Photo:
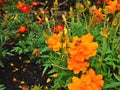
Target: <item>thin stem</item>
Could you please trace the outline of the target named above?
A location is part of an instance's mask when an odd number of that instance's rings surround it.
[[[56,65],[52,63],[51,65],[64,70],[69,70],[66,68],[62,67],[58,65]]]
[[[105,55],[106,49],[106,37],[103,37],[102,47],[102,51],[101,60],[103,60]]]
[[[114,35],[112,43],[112,49],[116,48],[115,47],[115,42],[116,36],[119,26],[119,24],[114,31]]]

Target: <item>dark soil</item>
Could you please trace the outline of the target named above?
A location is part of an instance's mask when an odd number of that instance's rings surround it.
[[[47,83],[46,81],[49,75],[46,72],[43,76],[42,73],[44,67],[43,66],[39,64],[40,65],[35,64],[35,62],[25,63],[24,64],[23,59],[28,58],[24,55],[20,56],[18,55],[14,55],[16,56],[9,57],[9,60],[5,60],[4,58],[4,68],[0,68],[0,83],[5,85],[6,89],[4,90],[22,90],[21,88],[22,86],[26,86],[30,87],[34,85],[39,85],[48,86],[48,87],[52,84],[51,82]]]

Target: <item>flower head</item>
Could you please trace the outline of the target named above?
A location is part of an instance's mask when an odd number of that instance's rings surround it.
[[[69,90],[101,90],[104,83],[103,79],[102,81],[103,76],[101,75],[96,75],[95,71],[92,69],[90,69],[90,70],[85,73],[87,74],[84,74],[80,77],[82,78],[75,77],[75,75],[72,79],[72,83],[68,84],[68,86]]]
[[[32,4],[32,6],[38,6],[39,4],[39,2],[37,2],[33,1]]]
[[[15,6],[19,9],[20,9],[21,12],[26,13],[31,10],[30,6],[27,6],[25,2],[17,2],[19,3]]]
[[[26,26],[20,26],[19,30],[18,28],[18,33],[23,33],[27,31],[27,30]]]
[[[102,19],[103,20],[104,20],[104,16],[106,15],[102,14],[101,10],[103,9],[99,8],[99,9],[95,9],[92,13],[94,17],[93,21],[98,23],[99,25]]]
[[[48,40],[47,43],[49,47],[50,48],[54,51],[57,51],[61,48],[65,48],[66,47],[68,42],[69,42],[69,40],[68,36],[63,34],[63,32],[59,32],[57,35],[56,33],[51,36]]]
[[[85,71],[86,69],[89,65],[89,63],[84,61],[80,61],[75,58],[76,57],[72,57],[67,60],[68,66],[66,67],[70,70],[73,70],[74,74],[77,74],[81,71]]]
[[[84,71],[89,65],[89,63],[85,61],[87,60],[91,57],[96,55],[98,46],[98,43],[97,42],[93,42],[93,38],[95,37],[90,34],[87,34],[81,37],[80,38],[76,36],[74,37],[73,38],[72,42],[68,43],[68,48],[69,46],[68,50],[70,55],[70,57],[67,62],[68,64],[68,68],[69,70],[73,70],[75,74],[79,73],[80,71]]]
[[[64,30],[64,26],[60,24],[56,25],[54,28],[54,32],[57,33],[60,31],[63,31]]]
[[[17,2],[19,3],[15,6],[19,9],[21,9],[21,8],[26,6],[26,3],[24,2]]]
[[[25,6],[21,8],[20,11],[24,13],[26,13],[30,11],[32,9],[28,6]]]
[[[104,11],[106,14],[113,13],[118,10],[120,10],[120,4],[118,0],[113,0],[115,1],[111,1],[107,4],[109,5],[106,5]]]
[[[50,48],[54,50],[52,51],[57,51],[61,48],[62,44],[61,44],[60,40],[62,33],[58,33],[60,34],[54,34],[48,39],[47,43],[49,47]]]

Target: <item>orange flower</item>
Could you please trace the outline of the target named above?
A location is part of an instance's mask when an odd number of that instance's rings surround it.
[[[27,30],[26,26],[20,26],[19,30],[18,28],[18,33],[23,33],[27,31]]]
[[[38,22],[38,24],[42,24],[44,22],[44,18],[40,18]]]
[[[62,33],[58,33],[60,34],[54,34],[48,39],[47,43],[49,47],[50,48],[54,50],[52,51],[58,51],[62,46],[61,42],[60,41],[60,40]]]
[[[107,6],[105,6],[104,12],[108,14],[109,13],[114,13],[117,9],[120,10],[117,8],[119,5],[119,4],[118,0],[113,0],[115,1],[110,1]],[[118,5],[118,6],[117,7],[117,5]]]
[[[104,3],[105,1],[108,5],[111,1],[112,0],[103,0]]]
[[[26,3],[24,2],[17,2],[19,3],[15,6],[19,9],[21,9],[21,8],[26,6]]]
[[[116,6],[117,10],[120,10],[120,4],[119,2]]]
[[[103,79],[102,81],[103,76],[101,75],[96,75],[95,71],[93,69],[89,69],[91,70],[87,71],[87,73],[82,75],[81,78],[75,77],[75,75],[72,79],[72,83],[68,84],[68,89],[71,90],[101,90],[104,83]]]
[[[63,31],[64,30],[64,26],[60,24],[56,25],[54,28],[54,32],[57,33],[60,31]]]
[[[99,9],[95,9],[92,14],[95,16],[93,20],[93,21],[98,23],[99,25],[102,19],[103,21],[104,19],[104,17],[105,15],[101,13],[101,9],[102,10],[100,7]]]
[[[21,8],[20,11],[24,13],[26,13],[30,11],[32,9],[28,6],[25,6]]]
[[[17,6],[15,6],[19,9],[20,9],[21,12],[26,13],[32,9],[28,6],[27,6],[25,2],[18,2]]]
[[[89,63],[88,62],[78,61],[73,57],[72,57],[67,60],[68,66],[66,67],[70,70],[73,70],[75,74],[77,74],[81,71],[85,71],[86,69],[89,65]]]
[[[68,49],[70,54],[73,56],[74,55],[78,53],[83,53],[80,55],[83,55],[85,59],[87,59],[91,57],[92,56],[96,55],[97,50],[95,50],[99,47],[98,46],[97,42],[92,42],[94,37],[90,34],[87,34],[81,37],[82,38],[74,37],[72,43],[69,43],[68,45],[69,49]]]
[[[39,4],[39,2],[37,2],[33,1],[32,4],[32,6],[38,6]]]
[[[59,32],[58,34],[54,34],[48,39],[47,43],[49,47],[50,48],[54,51],[57,51],[61,48],[65,48],[66,47],[69,40],[68,36],[67,35],[63,35],[63,32]]]
[[[39,50],[35,48],[32,53],[32,55],[37,54],[39,58],[40,56],[40,51]]]
[[[84,71],[89,65],[89,63],[84,61],[87,60],[91,57],[96,55],[98,46],[98,43],[97,42],[93,42],[93,38],[95,37],[90,34],[87,34],[81,37],[80,38],[76,36],[74,37],[73,38],[72,42],[68,44],[68,48],[69,46],[68,50],[70,55],[70,57],[67,62],[68,64],[68,69],[73,70],[75,74],[81,72],[79,71]]]

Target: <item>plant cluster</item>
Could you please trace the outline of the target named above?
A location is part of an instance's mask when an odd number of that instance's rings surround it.
[[[25,0],[18,1],[10,0],[0,0],[1,7],[0,8],[1,12],[0,19],[1,17],[0,24],[0,64],[1,68],[4,68],[4,60],[10,60],[10,56],[18,55],[19,56],[23,55],[28,57],[28,59],[23,59],[25,63],[36,62],[33,64],[42,64],[43,68],[42,76],[47,72],[49,76],[45,83],[53,83],[49,86],[41,86],[40,82],[40,87],[35,85],[36,86],[30,89],[34,90],[34,88],[38,88],[38,90],[64,90],[62,89],[69,90],[111,90],[118,90],[120,87],[120,65],[119,67],[120,61],[120,0],[94,0],[96,1],[88,0],[80,1],[82,0],[76,0],[75,6],[70,6],[68,10],[61,11],[61,7],[67,4],[68,0],[66,0],[63,2],[56,0],[51,1],[47,0],[44,3],[39,1]],[[52,5],[48,8],[47,5],[52,2]]]

